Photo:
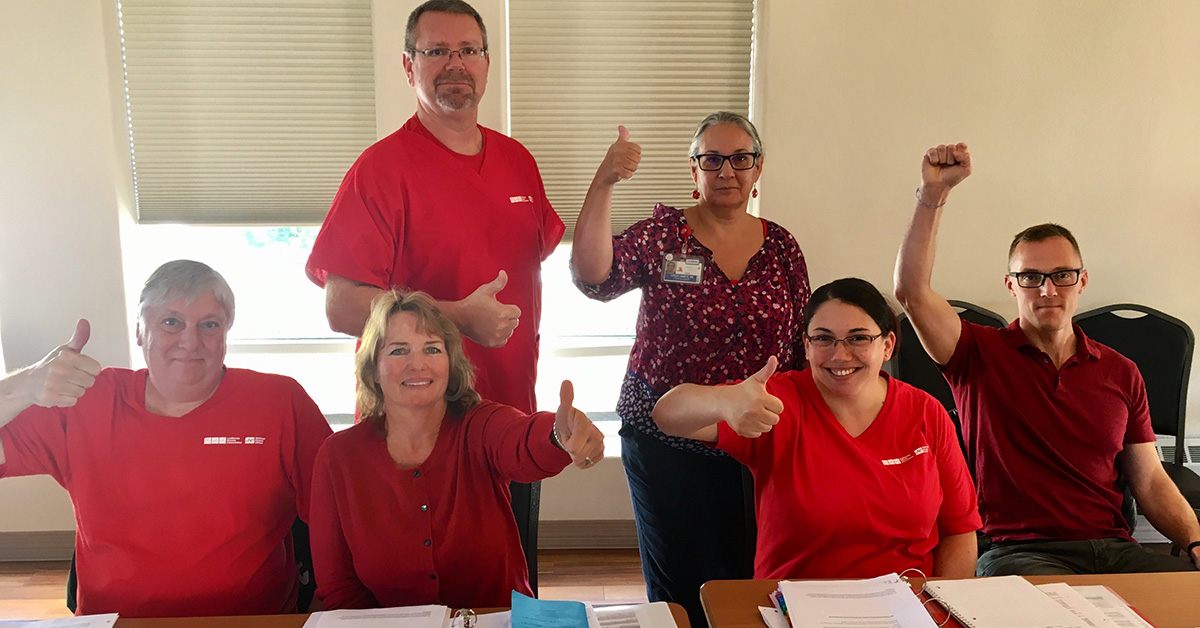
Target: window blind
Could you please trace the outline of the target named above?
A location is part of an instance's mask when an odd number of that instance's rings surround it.
[[[696,127],[706,115],[722,109],[747,115],[749,109],[754,0],[509,0],[509,45],[510,133],[530,150],[538,162],[552,204],[567,225],[567,239],[572,238],[574,223],[595,171],[617,134],[616,125],[625,124],[642,150],[642,159],[635,177],[616,186],[613,202],[614,233],[650,215],[656,201],[684,208],[694,202],[687,152]]]
[[[179,222],[197,224],[320,224],[344,175],[359,153],[376,139],[370,0],[119,0],[118,6],[137,220],[142,223]]]

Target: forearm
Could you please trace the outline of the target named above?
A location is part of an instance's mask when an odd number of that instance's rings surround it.
[[[899,251],[894,275],[895,295],[906,311],[910,310],[911,305],[928,297],[933,292],[931,283],[936,251],[936,235],[942,210],[933,208],[942,205],[948,197],[949,189],[921,186],[921,201],[916,204],[912,217]]]
[[[611,271],[613,258],[611,208],[613,192],[615,185],[601,180],[598,173],[589,188],[576,224],[572,246],[572,262],[574,273],[582,282],[593,285],[603,283],[608,277]]]
[[[30,367],[13,372],[0,380],[0,428],[10,422],[23,411],[33,405],[35,401],[35,395],[30,389]]]
[[[728,396],[732,391],[732,387],[705,386],[694,384],[683,384],[675,387],[659,399],[653,410],[652,415],[660,430],[666,434],[711,442],[716,442],[718,433],[716,424],[725,419],[723,412]]]
[[[1139,510],[1153,526],[1157,530],[1179,546],[1185,548],[1192,542],[1200,541],[1200,524],[1194,511],[1165,472],[1154,476],[1147,491],[1149,495],[1135,495]]]
[[[977,537],[974,531],[941,538],[933,553],[934,563],[934,573],[929,576],[953,578],[967,578],[975,576],[977,557]]]
[[[373,300],[384,291],[378,287],[329,274],[326,281],[326,314],[331,330],[355,337],[361,337],[366,322],[369,316]]]

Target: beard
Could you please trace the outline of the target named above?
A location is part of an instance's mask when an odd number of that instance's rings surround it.
[[[475,81],[469,74],[459,71],[447,71],[437,77],[434,82],[437,104],[448,111],[461,111],[473,107],[477,101],[477,95],[475,89]],[[444,83],[466,83],[466,86],[458,84],[442,89]]]

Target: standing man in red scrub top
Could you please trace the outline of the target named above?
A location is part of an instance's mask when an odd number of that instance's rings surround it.
[[[417,112],[399,130],[368,148],[346,174],[305,267],[310,278],[326,290],[326,313],[332,330],[359,337],[373,300],[381,291],[397,287],[427,291],[465,336],[465,350],[477,373],[476,389],[486,399],[506,404],[528,413],[536,411],[534,394],[541,301],[540,265],[563,237],[564,225],[549,204],[534,158],[515,140],[477,124],[478,103],[485,90],[490,63],[486,30],[479,14],[463,0],[429,0],[408,16],[403,63],[408,82],[417,92]]]
[[[566,231],[549,202],[534,158],[519,142],[478,124],[478,103],[485,91],[490,63],[486,29],[477,11],[462,0],[429,0],[412,11],[406,26],[403,64],[408,82],[417,92],[417,111],[400,129],[366,149],[345,176],[312,250],[305,272],[326,291],[326,313],[332,330],[360,337],[374,297],[397,286],[427,292],[462,333],[465,352],[476,371],[475,389],[485,399],[509,405],[530,414],[536,411],[535,388],[541,306],[540,263],[550,255]],[[523,522],[532,502],[531,485],[513,483],[511,497],[524,545],[532,541]],[[530,569],[531,584],[536,588],[536,569]]]

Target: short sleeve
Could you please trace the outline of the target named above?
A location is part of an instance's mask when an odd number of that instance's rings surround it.
[[[1135,366],[1131,366],[1130,371],[1131,380],[1130,389],[1129,412],[1124,439],[1123,443],[1135,443],[1152,442],[1156,441],[1148,405],[1148,398],[1145,383],[1141,374]]]
[[[540,229],[542,242],[542,248],[540,258],[543,262],[550,256],[561,241],[565,233],[565,225],[552,206],[546,195],[543,181],[538,170],[538,177],[539,192],[541,196],[540,203],[542,209]]]
[[[612,239],[613,259],[609,276],[604,282],[594,285],[584,283],[576,276],[572,265],[572,275],[575,285],[589,298],[602,301],[608,301],[648,283],[657,269],[669,236],[667,226],[670,212],[678,214],[677,210],[658,205],[653,216],[634,224]],[[678,242],[680,238],[676,235],[671,242]]]
[[[297,512],[302,520],[309,521],[311,490],[314,464],[317,454],[324,442],[332,433],[330,426],[316,404],[298,383],[289,379],[288,381],[292,388],[292,404],[294,431],[294,443],[289,471],[289,475],[296,492]]]
[[[971,364],[971,356],[977,353],[976,325],[960,319],[961,329],[958,342],[951,357],[945,365],[936,365],[951,383],[964,381],[966,377]]]
[[[73,409],[65,408],[46,408],[34,406],[25,410],[0,430],[0,441],[3,445],[5,461],[0,467],[0,477],[13,477],[35,475],[50,475],[61,485],[69,488],[70,468],[67,452],[68,426]]]
[[[957,439],[953,423],[944,408],[931,397],[925,396],[926,412],[932,428],[935,446],[934,454],[937,462],[939,480],[942,493],[942,502],[939,508],[937,522],[939,536],[945,537],[979,530],[982,524],[978,510],[976,490]]]
[[[394,202],[385,213],[380,197],[374,190],[380,189],[378,177],[383,176],[383,181],[399,185],[394,179],[399,175],[373,172],[372,152],[369,148],[351,168],[344,178],[315,241],[306,265],[308,278],[323,288],[329,273],[385,289],[391,287],[394,260],[398,258],[400,243],[404,241],[404,216],[407,206],[394,207]]]

